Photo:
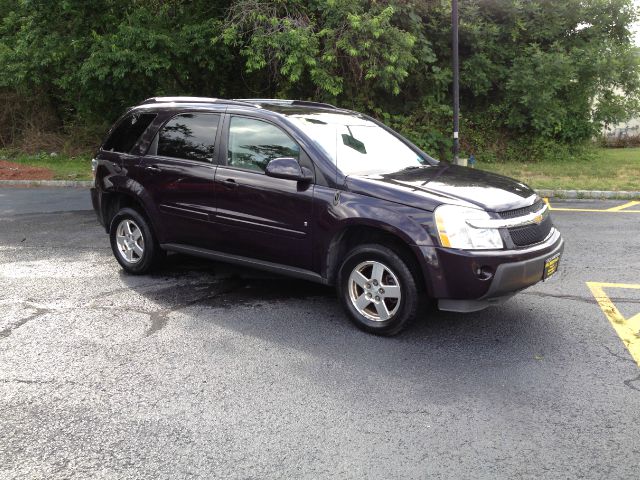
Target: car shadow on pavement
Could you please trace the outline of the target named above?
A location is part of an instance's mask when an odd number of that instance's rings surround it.
[[[151,323],[146,336],[160,335],[175,314],[186,317],[191,326],[190,334],[197,332],[199,338],[215,337],[214,331],[221,328],[230,335],[250,336],[261,341],[300,351],[316,360],[316,368],[325,368],[327,362],[358,367],[359,374],[398,375],[399,369],[408,369],[414,375],[442,375],[449,379],[463,379],[476,374],[486,377],[487,369],[501,375],[509,368],[509,376],[530,365],[555,348],[554,332],[549,322],[531,321],[528,314],[531,298],[512,300],[504,305],[471,314],[440,312],[432,306],[423,307],[416,322],[398,336],[391,338],[378,337],[361,331],[351,324],[339,304],[333,288],[304,281],[276,276],[241,267],[171,254],[161,270],[151,277],[161,282],[157,288],[140,287],[137,278],[121,272],[122,280],[159,309],[150,314]]]

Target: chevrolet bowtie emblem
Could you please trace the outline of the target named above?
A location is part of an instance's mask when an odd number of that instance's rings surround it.
[[[543,215],[538,215],[533,219],[536,224],[540,224],[543,220]]]

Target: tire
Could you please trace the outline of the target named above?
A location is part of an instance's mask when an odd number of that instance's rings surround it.
[[[131,208],[123,208],[112,219],[110,230],[110,242],[113,253],[117,261],[127,273],[138,275],[146,274],[156,267],[165,253],[160,249],[155,236],[148,220],[139,212]]]
[[[419,304],[416,276],[411,270],[408,263],[386,246],[374,244],[366,244],[352,249],[346,256],[338,272],[337,291],[339,299],[352,322],[360,329],[378,335],[391,336],[397,334],[405,328],[415,319]]]

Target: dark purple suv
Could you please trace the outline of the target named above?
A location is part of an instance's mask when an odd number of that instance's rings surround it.
[[[262,99],[230,100],[188,97],[150,98],[119,119],[94,159],[95,185],[91,190],[93,205],[110,238],[114,255],[127,273],[146,274],[166,252],[177,252],[249,266],[335,286],[343,306],[357,326],[370,332],[388,335],[397,333],[416,316],[421,298],[435,299],[442,310],[469,312],[479,310],[555,274],[564,245],[560,233],[554,228],[545,203],[527,186],[512,179],[436,161],[401,136],[368,116],[326,104],[301,101]]]

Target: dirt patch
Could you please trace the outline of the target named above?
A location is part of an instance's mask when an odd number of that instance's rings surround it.
[[[49,168],[37,167],[1,160],[0,161],[0,180],[49,180],[53,179],[53,173]]]

